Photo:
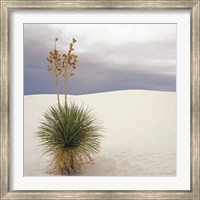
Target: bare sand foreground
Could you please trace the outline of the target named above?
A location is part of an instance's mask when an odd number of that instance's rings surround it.
[[[80,175],[87,176],[176,176],[176,92],[147,91],[143,90],[126,90],[120,91],[72,96],[67,97],[78,104],[83,104],[93,109],[93,113],[104,128],[100,152],[94,159],[92,163],[87,164]],[[56,104],[56,95],[29,95],[24,97],[24,176],[49,176],[53,174],[47,174],[48,156],[42,156],[41,148],[38,146],[39,140],[36,136],[37,128],[44,112],[45,112],[50,105]],[[62,94],[60,99],[64,99]]]

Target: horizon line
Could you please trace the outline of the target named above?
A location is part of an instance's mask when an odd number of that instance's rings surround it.
[[[175,91],[171,90],[161,90],[145,89],[128,89],[124,90],[118,90],[102,91],[97,92],[85,93],[76,94],[68,93],[67,95],[75,96],[84,95],[94,94],[105,93],[114,92],[129,91],[147,91],[162,92],[176,92],[176,89]],[[32,93],[28,94],[24,94],[24,96],[33,95],[56,95],[56,93]],[[59,93],[59,95],[64,95],[64,93]]]

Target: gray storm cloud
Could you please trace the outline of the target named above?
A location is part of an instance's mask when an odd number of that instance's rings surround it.
[[[24,24],[24,91],[25,95],[32,94],[40,94],[55,93],[55,87],[53,79],[47,71],[47,64],[46,59],[49,51],[53,48],[54,40],[57,36],[59,39],[57,47],[63,52],[67,51],[68,45],[74,36],[77,40],[75,47],[75,52],[79,57],[77,68],[75,75],[70,81],[68,87],[69,94],[82,94],[117,90],[136,89],[156,90],[167,91],[176,91],[176,24]]]

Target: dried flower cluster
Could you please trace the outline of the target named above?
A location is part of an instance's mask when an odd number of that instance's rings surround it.
[[[58,102],[59,107],[60,106],[59,91],[59,80],[62,76],[64,82],[64,86],[65,102],[65,106],[67,106],[67,83],[70,77],[74,75],[74,73],[73,73],[76,68],[77,61],[78,56],[73,53],[74,49],[74,44],[77,42],[75,38],[73,38],[71,43],[70,44],[67,54],[63,54],[62,56],[56,48],[56,43],[58,40],[58,38],[55,39],[54,50],[49,52],[49,56],[47,58],[48,64],[49,62],[48,68],[48,72],[52,74],[55,80],[56,84],[56,90]]]

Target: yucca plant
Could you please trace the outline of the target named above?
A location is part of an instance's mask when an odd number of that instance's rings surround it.
[[[78,106],[74,104],[68,105],[67,100],[67,84],[69,79],[74,75],[74,71],[76,68],[77,61],[78,56],[73,53],[74,49],[74,45],[77,39],[73,38],[69,46],[67,53],[61,55],[56,47],[56,43],[59,39],[57,37],[54,42],[54,50],[50,51],[47,58],[48,64],[48,72],[52,74],[56,84],[56,91],[58,104],[50,107],[48,111],[43,115],[44,119],[41,121],[38,132],[38,137],[40,138],[41,144],[44,148],[44,153],[51,156],[50,170],[59,175],[70,175],[79,173],[84,163],[90,161],[93,154],[97,153],[99,149],[101,135],[99,133],[100,128],[96,122],[90,110],[86,109],[82,106]],[[61,104],[59,94],[59,84],[60,80],[63,80],[64,86],[64,94],[65,96],[64,105]]]
[[[76,174],[80,172],[83,164],[91,160],[91,156],[99,151],[100,139],[101,135],[99,133],[100,127],[95,120],[90,110],[88,109],[84,109],[83,106],[77,106],[73,104],[68,107],[50,106],[49,111],[44,114],[44,119],[41,123],[39,128],[38,135],[41,141],[41,145],[45,147],[44,149],[44,153],[50,155],[51,157],[50,169],[56,174],[63,175],[69,175]]]

